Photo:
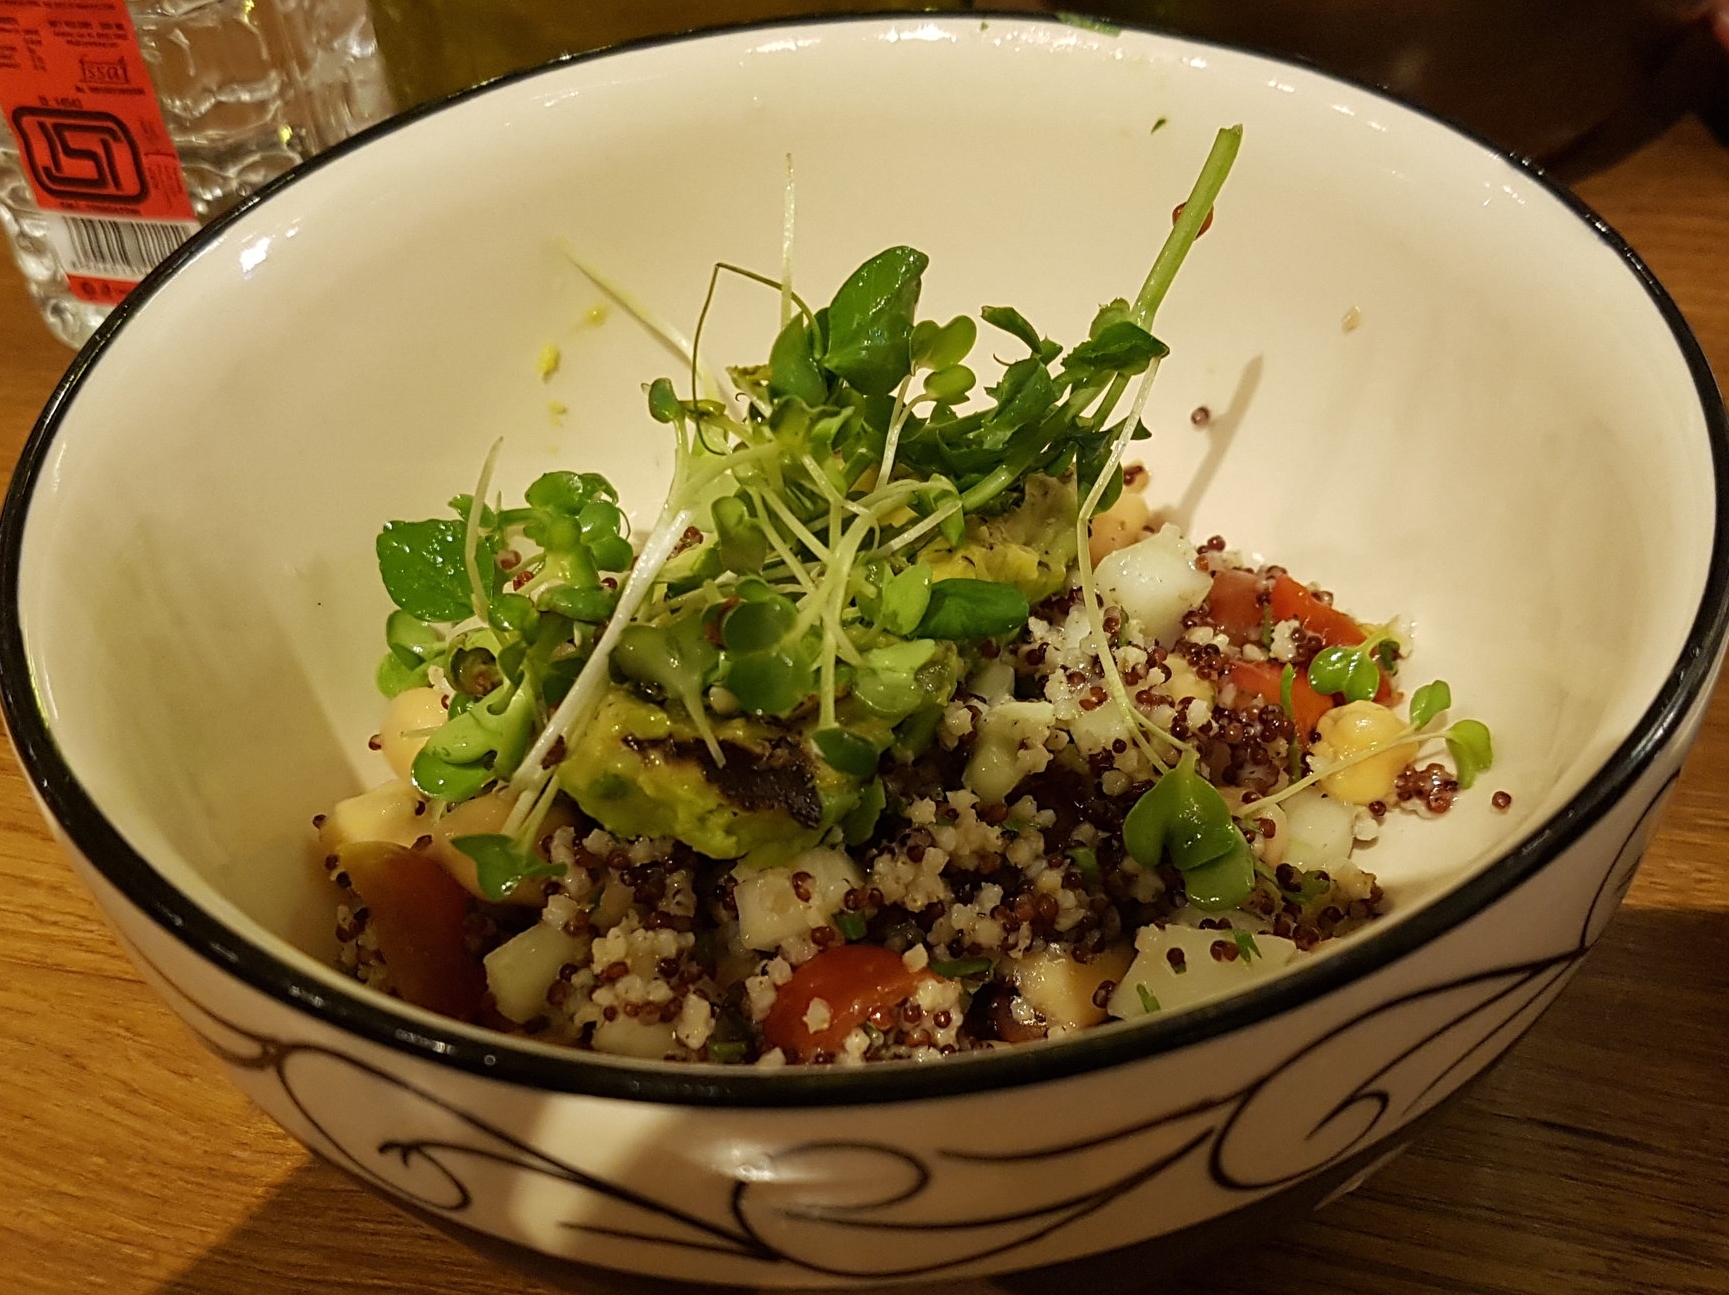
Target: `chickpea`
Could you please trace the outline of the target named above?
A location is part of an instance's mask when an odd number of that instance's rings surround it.
[[[1317,769],[1340,765],[1398,736],[1408,728],[1404,720],[1388,708],[1372,701],[1355,701],[1330,711],[1317,723],[1318,740],[1314,747]],[[1320,787],[1328,796],[1357,806],[1392,799],[1397,775],[1416,756],[1418,744],[1406,741],[1320,778]]]
[[[1258,825],[1260,820],[1267,820],[1273,824],[1272,836],[1265,835],[1264,830],[1258,832],[1251,846],[1258,860],[1268,867],[1275,868],[1286,861],[1291,839],[1291,833],[1287,816],[1283,808],[1277,804],[1257,807],[1250,805],[1244,813],[1245,818]]]
[[[1108,510],[1095,517],[1091,522],[1089,551],[1095,565],[1108,555],[1141,539],[1149,528],[1151,520],[1150,511],[1143,495],[1125,490]]]
[[[451,805],[429,829],[432,840],[428,852],[452,877],[477,898],[486,898],[478,883],[475,861],[453,845],[453,838],[470,835],[490,835],[501,831],[514,803],[514,797],[494,793]],[[537,906],[544,899],[537,884],[517,887],[505,902]]]
[[[445,722],[447,715],[439,691],[431,687],[407,688],[390,701],[386,708],[379,732],[381,748],[392,769],[400,778],[408,779],[414,759],[430,734]]]

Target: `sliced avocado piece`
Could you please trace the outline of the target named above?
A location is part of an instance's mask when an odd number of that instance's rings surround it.
[[[728,859],[749,855],[752,863],[776,864],[813,845],[856,805],[862,784],[811,755],[804,731],[740,716],[717,725],[714,732],[726,760],[717,766],[693,724],[676,708],[664,708],[616,685],[605,697],[592,724],[572,742],[557,774],[561,787],[606,830],[619,837],[673,837],[711,858]]]
[[[953,549],[941,539],[923,549],[918,558],[931,566],[933,581],[956,578],[991,580],[1016,586],[1034,605],[1065,587],[1069,570],[1076,556],[1076,521],[1079,503],[1074,482],[1034,473],[1025,479],[1023,502],[998,516],[986,518],[968,517],[964,541]]]

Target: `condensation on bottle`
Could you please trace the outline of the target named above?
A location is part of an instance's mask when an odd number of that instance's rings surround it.
[[[393,107],[364,0],[0,0],[0,93],[8,129],[0,129],[0,220],[31,295],[53,334],[72,346],[82,345],[126,290],[190,234],[290,167],[388,115]],[[147,79],[154,109],[131,82]]]

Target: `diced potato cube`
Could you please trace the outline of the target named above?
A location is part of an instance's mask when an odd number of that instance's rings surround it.
[[[1068,725],[1071,740],[1083,755],[1089,755],[1113,746],[1116,741],[1132,742],[1135,736],[1129,720],[1115,699],[1107,699],[1104,703],[1090,710],[1083,709]]]
[[[1354,842],[1355,808],[1348,803],[1330,798],[1314,786],[1295,794],[1282,804],[1289,830],[1284,862],[1306,869],[1330,867],[1345,860],[1350,855]]]
[[[1153,1012],[1167,1012],[1204,1003],[1236,992],[1285,968],[1298,954],[1294,942],[1269,935],[1253,935],[1255,953],[1246,955],[1240,951],[1234,960],[1215,960],[1211,947],[1220,940],[1236,944],[1233,932],[1168,925],[1162,929],[1152,926],[1143,928],[1136,937],[1136,957],[1107,1005],[1110,1016],[1134,1020]],[[1171,950],[1180,951],[1180,960],[1173,962]]]
[[[734,897],[739,917],[739,938],[744,947],[771,952],[785,940],[828,924],[848,891],[864,884],[856,865],[843,852],[827,849],[812,849],[797,856],[788,864],[760,870],[742,866],[734,870]],[[799,898],[792,879],[799,871],[809,874],[808,901]]]
[[[479,887],[475,861],[452,843],[455,838],[472,835],[489,835],[501,832],[514,804],[514,798],[507,793],[496,792],[449,806],[429,829],[433,840],[427,852],[475,897],[490,900]],[[518,886],[500,902],[537,907],[544,903],[543,878],[536,878]],[[575,820],[567,800],[560,798],[542,821],[537,838],[543,840],[560,827]]]
[[[1056,949],[1048,948],[1022,957],[1014,963],[1014,979],[1020,995],[1054,1027],[1073,1029],[1099,1024],[1107,1018],[1107,1010],[1093,1001],[1104,981],[1119,981],[1129,968],[1133,954],[1132,948],[1125,943],[1083,963]]]
[[[1204,602],[1211,589],[1211,576],[1197,569],[1195,549],[1175,525],[1166,525],[1153,535],[1110,554],[1097,567],[1097,582],[1101,593],[1139,623],[1145,633],[1167,648],[1182,635],[1182,615]]]
[[[602,1020],[597,1024],[592,1039],[594,1049],[600,1052],[642,1059],[658,1060],[676,1051],[675,1025],[670,1022],[645,1023],[623,1014],[613,1020]]]
[[[406,848],[428,832],[424,815],[425,798],[405,779],[396,779],[337,803],[325,816],[318,829],[320,845],[326,854],[337,853],[344,845],[366,841],[386,842]]]
[[[1151,515],[1143,493],[1125,489],[1110,509],[1093,517],[1089,530],[1089,551],[1095,567],[1112,553],[1128,546],[1140,539],[1150,527]]]
[[[1212,707],[1216,697],[1216,689],[1212,683],[1199,677],[1185,659],[1172,653],[1164,663],[1170,674],[1168,682],[1158,685],[1156,690],[1169,696],[1173,702],[1180,704],[1185,698],[1198,700],[1207,707]]]
[[[557,927],[538,922],[486,955],[484,962],[488,986],[500,1014],[520,1024],[544,1014],[547,1008],[546,993],[565,964],[578,961],[581,953],[581,941]]]

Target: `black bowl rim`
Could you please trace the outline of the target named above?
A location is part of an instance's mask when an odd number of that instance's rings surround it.
[[[1698,343],[1673,300],[1630,246],[1585,203],[1553,181],[1532,160],[1504,150],[1455,122],[1314,64],[1137,25],[981,9],[968,14],[831,14],[660,36],[563,57],[410,109],[301,164],[250,196],[171,255],[115,309],[74,359],[36,423],[11,480],[0,522],[0,635],[0,700],[15,746],[39,796],[91,866],[141,912],[194,953],[266,995],[348,1033],[405,1054],[534,1090],[702,1107],[803,1107],[910,1101],[998,1090],[1078,1075],[1197,1045],[1276,1015],[1390,964],[1450,931],[1531,877],[1581,837],[1676,734],[1711,676],[1729,628],[1729,543],[1722,520],[1729,494],[1729,413]],[[1438,123],[1539,185],[1587,225],[1638,281],[1667,325],[1693,379],[1712,452],[1718,516],[1701,603],[1682,650],[1656,697],[1628,737],[1572,800],[1514,848],[1409,917],[1358,937],[1322,960],[1221,1001],[1126,1030],[1106,1030],[1063,1041],[948,1059],[939,1065],[765,1070],[697,1065],[632,1064],[527,1046],[450,1023],[410,1018],[391,1000],[356,985],[335,989],[289,964],[189,900],[132,848],[102,814],[59,753],[39,706],[17,612],[23,540],[31,496],[63,420],[93,368],[121,331],[183,266],[261,203],[376,140],[478,95],[617,53],[761,29],[911,21],[1077,25],[1109,33],[1124,30],[1304,70]]]

